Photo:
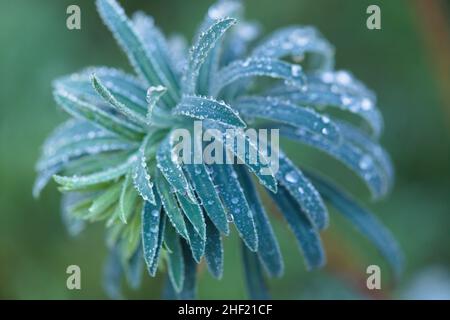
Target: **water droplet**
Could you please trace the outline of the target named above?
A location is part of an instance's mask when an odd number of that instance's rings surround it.
[[[233,197],[231,200],[232,204],[238,204],[239,200],[237,197]]]
[[[328,135],[329,132],[327,128],[322,128],[321,132],[322,132],[323,135]]]
[[[349,73],[345,71],[340,71],[336,73],[336,81],[341,84],[345,85],[350,83],[351,81],[351,77]]]
[[[304,194],[304,191],[302,187],[298,187],[298,191],[300,194]]]
[[[285,176],[285,180],[290,183],[294,183],[298,182],[298,176],[296,172],[295,171],[292,171],[288,172]]]
[[[154,209],[156,210],[152,210],[151,214],[153,217],[157,217],[159,214],[159,210],[158,210]]]
[[[359,167],[363,170],[365,170],[369,168],[372,164],[372,160],[370,156],[366,155],[365,155],[360,159],[359,163]]]
[[[150,228],[150,230],[152,233],[156,233],[158,230],[158,226],[154,226]]]
[[[301,74],[301,70],[302,70],[300,66],[296,65],[292,65],[291,68],[291,72],[292,76],[297,77]]]
[[[361,102],[361,108],[366,111],[371,109],[373,106],[373,104],[371,100],[367,98],[363,98]]]
[[[234,221],[234,216],[231,214],[227,214],[227,221],[230,223]]]

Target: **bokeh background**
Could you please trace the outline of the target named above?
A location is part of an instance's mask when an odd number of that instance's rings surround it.
[[[396,184],[391,196],[378,203],[371,203],[369,195],[361,183],[341,165],[307,149],[287,150],[297,160],[319,166],[360,198],[365,205],[374,211],[396,236],[406,256],[405,272],[401,280],[395,284],[384,261],[366,240],[332,212],[331,226],[323,235],[328,256],[328,265],[320,271],[307,272],[292,236],[278,218],[274,222],[286,264],[286,272],[283,278],[269,281],[273,298],[299,299],[356,298],[450,298],[450,61],[449,2],[436,0],[425,1],[297,0],[247,0],[247,17],[261,22],[265,32],[290,24],[314,25],[336,46],[336,67],[350,70],[378,93],[379,105],[385,117],[385,129],[382,142],[392,156],[396,169]],[[52,101],[51,82],[55,77],[70,73],[89,65],[115,66],[129,70],[125,55],[120,51],[95,11],[94,1],[82,0],[0,1],[0,299],[83,299],[106,298],[101,285],[101,271],[106,254],[103,225],[93,225],[77,238],[70,238],[65,231],[59,215],[59,197],[54,184],[49,185],[38,201],[32,198],[31,189],[34,177],[34,164],[45,136],[66,117]],[[180,32],[190,38],[212,0],[145,0],[139,1],[121,1],[128,13],[141,9],[151,14],[166,33]],[[226,241],[224,278],[220,282],[212,279],[204,269],[200,275],[199,298],[245,298],[237,240],[233,236]],[[128,298],[158,298],[163,279],[146,277],[139,291],[125,291]],[[365,289],[366,267],[372,263],[382,266],[382,290],[375,292]],[[82,291],[66,290],[66,266],[78,264],[82,271]],[[382,14],[382,30],[369,31],[366,27],[366,9],[369,4],[379,4]],[[66,28],[66,7],[71,4],[79,4],[82,14],[82,29],[71,31]]]

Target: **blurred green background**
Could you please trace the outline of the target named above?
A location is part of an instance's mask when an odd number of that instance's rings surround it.
[[[331,227],[323,234],[329,262],[323,270],[307,272],[292,236],[278,219],[274,223],[286,264],[285,277],[269,282],[274,298],[411,298],[450,297],[450,147],[449,58],[449,29],[450,3],[442,1],[424,1],[298,0],[247,0],[247,17],[261,22],[265,32],[290,24],[314,25],[336,46],[336,68],[348,69],[378,93],[379,105],[385,118],[385,129],[382,142],[392,156],[396,169],[396,184],[392,194],[380,203],[371,203],[367,190],[345,168],[320,154],[306,150],[288,150],[293,157],[321,168],[363,200],[393,232],[405,252],[407,267],[401,280],[394,284],[390,279],[390,272],[382,259],[368,242],[332,212]],[[77,238],[71,238],[66,234],[59,215],[59,196],[53,183],[44,191],[39,200],[34,200],[31,195],[35,164],[41,143],[54,127],[67,117],[56,107],[51,95],[51,81],[56,77],[76,71],[88,65],[115,66],[129,70],[125,55],[120,51],[95,11],[94,1],[54,0],[0,1],[0,280],[0,299],[83,299],[106,298],[101,286],[101,272],[106,253],[104,242],[104,227],[98,224],[90,227]],[[212,2],[208,0],[147,0],[143,1],[121,1],[128,13],[141,9],[152,15],[167,34],[180,31],[190,39],[198,23]],[[224,279],[219,282],[212,279],[203,266],[200,275],[199,298],[245,298],[237,241],[234,236],[226,241]],[[153,279],[145,275],[143,284],[138,291],[126,291],[129,298],[158,298],[163,277]],[[373,292],[365,289],[366,267],[371,264],[382,265],[382,291]],[[72,264],[80,265],[82,273],[82,291],[66,290],[66,267]],[[366,9],[369,4],[379,4],[382,14],[382,30],[371,31],[366,28]],[[79,4],[82,14],[82,29],[71,31],[66,28],[66,7],[71,4]],[[437,3],[447,5],[436,10]],[[436,26],[436,21],[444,21],[443,25]]]

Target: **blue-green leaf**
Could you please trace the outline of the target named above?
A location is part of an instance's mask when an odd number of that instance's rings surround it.
[[[285,80],[287,84],[297,87],[301,89],[306,84],[305,80],[305,76],[302,70],[301,66],[274,59],[262,58],[249,58],[246,60],[239,60],[231,63],[227,66],[221,69],[216,76],[212,85],[211,92],[212,96],[217,96],[224,87],[238,80],[248,78],[259,76],[263,76],[272,78]]]
[[[144,253],[144,259],[146,264],[149,271],[151,267],[159,257],[155,256],[158,250],[159,239],[161,230],[160,231],[161,220],[165,218],[161,215],[161,202],[158,196],[155,199],[155,205],[145,200],[142,212],[141,225],[141,231],[142,245]]]
[[[304,53],[312,53],[319,59],[318,64],[314,69],[328,70],[333,68],[334,64],[334,48],[315,28],[309,27],[292,26],[276,31],[267,37],[253,50],[252,55],[256,57],[260,56],[274,58],[281,58],[289,56],[296,60],[298,59],[303,60]]]
[[[328,226],[329,220],[328,212],[324,203],[320,195],[311,183],[295,165],[288,159],[284,153],[280,151],[279,164],[279,169],[277,173],[277,178],[281,185],[285,187],[286,189],[301,208],[303,213],[304,212],[318,229],[323,229]]]
[[[251,118],[260,118],[268,120],[291,125],[321,136],[326,139],[335,144],[339,144],[341,137],[338,127],[329,117],[321,115],[309,108],[305,107],[301,107],[284,100],[270,97],[245,97],[238,100],[235,106],[242,114]]]
[[[325,263],[325,256],[320,237],[315,227],[297,204],[292,198],[289,193],[284,187],[279,186],[277,194],[269,193],[272,198],[275,202],[296,237],[304,257],[306,266],[308,270],[323,266]]]
[[[245,283],[249,297],[253,300],[267,300],[271,298],[268,292],[262,272],[259,260],[257,255],[253,252],[249,251],[247,247],[243,244],[241,245],[242,257],[244,268]]]
[[[75,236],[79,234],[84,230],[85,226],[85,221],[76,217],[71,214],[71,207],[80,201],[86,198],[87,194],[81,193],[72,192],[63,194],[61,201],[61,212],[62,220],[67,231],[70,236]]]
[[[133,183],[135,188],[141,197],[144,201],[148,201],[155,204],[155,196],[153,190],[153,183],[152,183],[147,164],[145,153],[145,148],[147,144],[147,140],[145,140],[139,152],[139,158],[134,164],[132,169],[132,173]]]
[[[291,87],[283,86],[276,87],[268,91],[268,95],[289,100],[297,104],[314,106],[321,109],[325,107],[331,107],[338,108],[356,115],[365,120],[370,126],[375,136],[378,137],[383,129],[383,119],[381,114],[376,105],[376,98],[374,94],[349,73],[345,71],[339,71],[335,72],[327,72],[309,75],[307,77],[308,86],[306,90],[301,91]]]
[[[155,57],[146,51],[141,38],[135,30],[133,25],[128,19],[122,7],[114,0],[97,0],[96,2],[98,11],[104,22],[112,32],[117,41],[123,49],[138,74],[142,77],[147,80],[148,84],[153,85],[163,85],[169,89],[169,96],[174,100],[168,100],[169,103],[177,100],[176,91],[164,73]]]
[[[340,131],[343,137],[342,143],[338,146],[331,144],[320,136],[312,134],[304,130],[298,129],[288,126],[277,126],[281,135],[287,138],[313,147],[328,154],[341,162],[355,173],[366,183],[374,198],[378,198],[388,192],[393,180],[393,171],[389,158],[383,149],[369,138],[364,136],[360,130],[352,129],[351,134],[339,123]],[[364,143],[355,144],[352,140],[357,139]]]
[[[147,124],[152,125],[156,125],[155,120],[153,114],[154,109],[162,96],[166,93],[167,89],[165,87],[161,86],[151,86],[147,91],[146,102],[147,100],[147,114],[146,118]]]
[[[131,288],[136,289],[138,289],[141,283],[142,279],[143,268],[142,257],[142,248],[139,247],[136,251],[127,262],[124,269],[125,270],[125,274],[127,281]]]
[[[232,165],[225,165],[215,164],[211,166],[215,175],[213,178],[218,189],[225,208],[226,208],[229,219],[233,221],[244,243],[253,251],[257,251],[258,247],[258,236],[253,217],[253,213],[248,204],[243,190],[237,178],[237,174],[234,170]]]
[[[254,214],[254,220],[258,236],[258,249],[257,253],[260,260],[269,275],[274,277],[278,277],[282,275],[284,269],[283,258],[282,258],[278,242],[272,229],[272,227],[257,191],[247,171],[241,166],[235,166],[235,168],[249,204]]]
[[[185,164],[184,167],[188,173],[193,187],[196,191],[198,198],[201,200],[202,206],[211,220],[218,229],[228,236],[229,230],[226,214],[220,197],[208,172],[204,164]]]
[[[168,265],[169,277],[174,288],[176,292],[180,292],[182,290],[185,277],[184,271],[185,269],[185,265],[182,250],[180,238],[178,236],[176,231],[171,225],[166,226],[164,242],[169,251],[168,254]]]
[[[140,11],[134,13],[132,19],[134,27],[142,40],[145,48],[150,55],[154,56],[164,73],[173,84],[175,89],[179,90],[179,77],[175,73],[175,69],[173,61],[170,58],[170,51],[164,35],[160,29],[155,24],[153,18]]]
[[[160,172],[156,170],[156,186],[162,202],[165,211],[171,223],[176,229],[177,231],[183,238],[188,239],[186,227],[182,212],[178,206],[177,200],[171,189],[169,184]]]
[[[308,175],[318,190],[322,195],[333,207],[353,224],[357,230],[371,241],[377,248],[389,263],[393,269],[396,276],[399,276],[403,268],[403,255],[397,243],[392,235],[375,216],[361,206],[347,194],[331,183],[315,174],[308,172]]]
[[[136,149],[137,144],[135,143],[123,140],[116,137],[94,137],[90,138],[84,135],[81,140],[80,137],[74,137],[69,141],[65,141],[65,144],[51,149],[51,151],[44,152],[38,161],[36,167],[37,170],[41,171],[59,164],[66,164],[71,161],[78,158],[89,155],[96,155],[100,153],[119,151],[124,151]]]
[[[214,277],[218,279],[222,278],[223,272],[224,256],[222,240],[221,235],[218,229],[214,225],[209,218],[205,217],[206,223],[206,234],[205,257],[206,263],[209,271]]]
[[[132,179],[130,173],[126,174],[122,187],[119,199],[119,217],[122,222],[126,224],[128,218],[132,215],[136,201],[138,197],[136,191],[131,187]]]
[[[145,128],[147,124],[145,117],[144,117],[118,100],[114,95],[103,83],[94,72],[91,77],[92,86],[96,91],[106,102],[133,122]]]
[[[197,272],[197,264],[189,250],[189,246],[184,242],[182,242],[182,250],[184,262],[184,269],[185,273],[183,286],[182,290],[178,294],[178,298],[182,300],[192,300],[196,298],[196,294],[197,288],[196,284],[197,280],[196,278]]]
[[[241,129],[235,129],[231,132],[227,132],[227,128],[217,123],[208,122],[204,124],[210,131],[214,138],[216,140],[224,146],[226,152],[234,155],[238,159],[238,163],[242,163],[246,165],[249,170],[254,173],[260,182],[260,183],[273,192],[276,192],[277,188],[277,182],[275,178],[275,174],[267,155],[270,154],[270,150],[266,154],[264,148],[259,148],[253,139]],[[267,149],[271,149],[269,145],[266,145]],[[241,148],[244,144],[246,147]]]
[[[109,131],[131,140],[140,140],[142,136],[142,129],[139,127],[129,122],[115,114],[111,109],[106,106],[102,106],[81,100],[68,92],[60,90],[55,90],[54,95],[55,101],[67,112],[76,118],[88,120],[99,126],[100,126]]]
[[[186,195],[194,202],[196,201],[188,182],[180,165],[175,158],[177,156],[174,152],[173,147],[173,142],[172,140],[173,136],[169,134],[167,138],[162,141],[157,151],[156,157],[157,163],[158,168],[174,190],[182,195]]]
[[[205,224],[202,210],[200,206],[197,202],[193,203],[182,195],[178,194],[177,195],[178,202],[183,211],[185,215],[192,225],[194,229],[199,235],[203,239],[205,239],[206,228]]]
[[[223,101],[218,101],[210,98],[199,96],[184,96],[181,101],[176,107],[173,112],[176,115],[181,115],[200,120],[204,120],[206,119],[219,122],[224,125],[235,127],[245,127],[246,125],[244,121],[240,118],[238,113]]]
[[[74,190],[81,189],[95,185],[115,180],[124,175],[128,171],[130,167],[137,159],[135,155],[134,155],[130,157],[129,156],[128,160],[117,166],[106,169],[102,171],[82,176],[61,176],[55,175],[53,179],[65,189],[63,190]]]
[[[188,62],[188,66],[185,73],[183,81],[185,85],[184,92],[188,94],[194,94],[196,91],[196,86],[199,73],[201,67],[210,52],[214,47],[216,43],[231,26],[237,21],[231,18],[225,18],[217,21],[199,36],[195,43],[190,51]]]
[[[153,277],[156,275],[156,271],[158,267],[159,259],[162,245],[164,238],[166,223],[166,216],[162,213],[161,213],[159,226],[158,237],[157,243],[153,260],[152,262],[148,267],[149,274]]]
[[[194,229],[192,223],[186,223],[187,232],[188,232],[189,241],[189,245],[192,252],[193,257],[197,263],[200,263],[201,258],[203,255],[205,250],[206,240],[206,235],[202,239],[198,232]],[[206,230],[206,226],[205,224],[205,228]]]
[[[123,295],[121,289],[121,280],[123,273],[123,268],[121,262],[119,249],[117,246],[110,249],[109,255],[105,264],[103,272],[103,287],[110,299],[123,299]]]
[[[115,97],[119,101],[132,109],[139,114],[145,115],[146,105],[145,97],[146,89],[143,82],[132,76],[120,70],[106,67],[89,67],[82,70],[78,73],[56,79],[53,83],[54,88],[69,92],[77,96],[82,96],[90,101],[98,101],[99,99],[91,84],[91,75],[94,74],[102,80],[104,85]]]

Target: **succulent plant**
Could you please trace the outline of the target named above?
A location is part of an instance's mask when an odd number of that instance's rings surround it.
[[[282,137],[313,147],[343,163],[365,182],[375,200],[389,193],[393,180],[393,169],[388,155],[377,142],[383,126],[381,114],[377,108],[375,95],[348,71],[334,71],[334,49],[315,28],[295,25],[279,30],[257,42],[260,27],[255,23],[242,21],[242,4],[238,1],[219,1],[210,8],[194,38],[192,47],[188,51],[181,35],[166,39],[149,16],[139,11],[130,20],[116,0],[97,0],[97,7],[102,19],[126,54],[137,76],[113,68],[92,67],[54,81],[54,97],[58,105],[72,117],[53,132],[44,144],[42,155],[37,164],[38,175],[34,188],[36,197],[53,176],[63,194],[62,205],[63,219],[72,235],[80,232],[87,222],[105,221],[107,230],[107,243],[110,254],[105,270],[105,286],[111,297],[120,298],[120,279],[124,275],[133,288],[139,284],[144,265],[153,277],[164,262],[168,276],[167,288],[172,297],[191,298],[195,296],[197,266],[203,259],[213,277],[221,278],[223,270],[223,237],[229,234],[233,223],[242,241],[241,247],[247,287],[251,298],[267,298],[263,273],[271,277],[282,276],[283,260],[257,186],[259,181],[270,196],[296,237],[308,270],[325,264],[325,255],[319,233],[328,226],[328,211],[324,201],[334,207],[377,247],[398,274],[402,264],[401,254],[391,235],[374,216],[326,178],[296,165],[280,150],[279,171],[261,175],[262,163],[251,164],[245,156],[240,164],[180,164],[173,160],[173,130],[179,128],[191,130],[194,120],[200,120],[222,132],[227,128],[239,127],[276,128]],[[356,115],[366,125],[362,126],[324,113],[334,108]]]

